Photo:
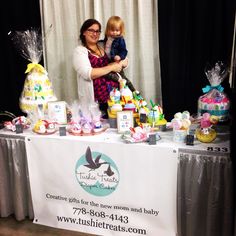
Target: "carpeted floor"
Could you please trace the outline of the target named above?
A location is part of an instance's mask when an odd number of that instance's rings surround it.
[[[81,233],[79,232],[64,230],[40,225],[36,224],[33,223],[32,220],[27,219],[23,221],[16,221],[14,217],[10,216],[11,217],[3,218],[0,217],[0,236],[93,236],[95,235]]]

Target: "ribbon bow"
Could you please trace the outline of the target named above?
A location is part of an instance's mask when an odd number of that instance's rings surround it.
[[[220,85],[214,86],[207,85],[206,87],[202,88],[203,93],[206,93],[212,90],[212,89],[216,89],[220,92],[223,92],[224,88]]]
[[[41,65],[37,63],[29,63],[27,66],[27,68],[25,72],[25,73],[29,73],[30,72],[34,69],[35,69],[39,72],[43,74],[47,72],[46,71],[45,68]]]

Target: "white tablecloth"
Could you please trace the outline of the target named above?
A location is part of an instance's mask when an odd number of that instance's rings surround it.
[[[164,132],[160,132],[162,139],[156,143],[156,147],[169,147],[178,148],[179,152],[179,159],[177,181],[178,179],[177,210],[178,232],[180,236],[228,236],[232,235],[233,229],[234,210],[233,197],[232,162],[230,158],[229,141],[229,131],[219,127],[217,139],[213,143],[207,144],[203,144],[195,140],[194,146],[188,146],[184,144],[176,143],[172,142],[172,134],[170,131]],[[4,217],[10,214],[14,214],[19,221],[28,216],[33,219],[33,214],[27,167],[24,138],[32,132],[26,132],[23,134],[18,135],[2,130],[0,132],[0,216]],[[120,135],[116,134],[116,130],[109,130],[106,132],[96,136],[87,136],[81,137],[69,136],[61,137],[57,134],[52,135],[51,138],[56,136],[60,139],[84,140],[88,142],[92,141],[121,143]],[[125,145],[149,145],[146,143],[142,144],[122,144]]]

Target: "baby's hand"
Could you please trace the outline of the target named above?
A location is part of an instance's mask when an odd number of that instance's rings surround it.
[[[114,58],[114,60],[115,62],[119,62],[121,60],[120,56],[116,55]]]
[[[112,65],[112,67],[111,71],[116,72],[120,72],[122,69],[122,65],[119,63],[113,62],[109,64],[111,67]]]
[[[125,68],[128,66],[128,58],[126,57],[125,59],[120,61],[121,64],[122,62],[122,67]]]

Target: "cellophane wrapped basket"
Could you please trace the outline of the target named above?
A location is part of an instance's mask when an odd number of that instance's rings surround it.
[[[217,62],[214,66],[210,68],[205,70],[205,73],[210,84],[203,88],[202,90],[204,94],[198,98],[198,116],[200,116],[206,112],[212,115],[214,115],[218,117],[220,122],[227,121],[229,118],[230,101],[226,93],[223,91],[224,89],[221,85],[221,84],[227,75],[228,74],[228,70],[227,70],[222,62]]]
[[[35,116],[38,111],[39,106],[44,112],[47,110],[47,103],[50,101],[56,101],[57,99],[54,93],[52,88],[52,84],[48,77],[48,74],[45,68],[38,63],[41,61],[43,51],[41,34],[39,29],[29,29],[31,30],[10,32],[10,36],[16,49],[18,50],[22,57],[26,59],[30,62],[27,66],[25,73],[27,74],[24,85],[21,95],[19,99],[19,103],[21,110],[30,116]]]

